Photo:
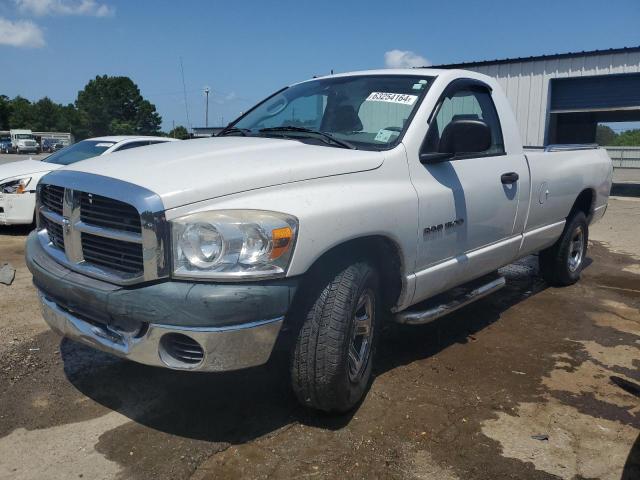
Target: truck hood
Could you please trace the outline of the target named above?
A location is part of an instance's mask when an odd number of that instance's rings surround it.
[[[260,188],[300,181],[376,169],[383,163],[384,154],[380,152],[354,150],[312,145],[293,140],[253,137],[218,137],[161,144],[110,154],[108,161],[98,157],[70,165],[64,169],[111,177],[141,186],[160,195],[166,209],[173,208],[217,197]]]
[[[44,172],[48,172],[59,168],[62,166],[56,164],[33,160],[21,160],[0,165],[0,181],[6,179],[21,176],[26,176],[37,173]]]

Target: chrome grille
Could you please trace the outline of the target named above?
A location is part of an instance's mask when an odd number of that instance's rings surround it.
[[[134,207],[124,202],[101,196],[84,192],[80,192],[80,217],[83,222],[98,226],[137,233],[141,233],[140,215]]]
[[[114,269],[128,273],[138,273],[143,270],[142,249],[142,245],[134,243],[102,237],[86,233],[81,233],[82,250],[84,260],[100,266]]]
[[[41,190],[40,198],[41,204],[53,212],[62,215],[63,206],[64,188],[53,185],[44,185]]]
[[[54,246],[59,249],[64,250],[64,244],[63,229],[62,225],[56,223],[47,219],[48,218],[41,218],[42,226],[46,229],[49,239]]]
[[[58,262],[72,269],[93,277],[124,285],[162,278],[168,276],[169,266],[168,229],[161,200],[155,193],[132,184],[101,176],[71,171],[56,171],[47,175],[37,187],[38,233],[42,246]]]

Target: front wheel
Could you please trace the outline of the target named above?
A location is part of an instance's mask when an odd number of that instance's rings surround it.
[[[588,226],[586,218],[583,212],[577,212],[568,219],[561,237],[554,245],[540,252],[539,259],[540,273],[547,283],[556,286],[565,286],[573,284],[579,280],[587,253],[588,237]]]
[[[316,299],[308,310],[294,348],[291,374],[293,390],[301,403],[313,408],[330,412],[345,412],[357,405],[363,397],[371,379],[373,355],[379,328],[378,324],[380,305],[379,282],[375,269],[367,262],[359,262],[342,269],[320,288]]]

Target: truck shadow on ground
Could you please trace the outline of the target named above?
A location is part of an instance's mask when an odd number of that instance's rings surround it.
[[[640,475],[640,434],[636,439],[626,460],[621,477],[621,480],[637,480]]]
[[[275,354],[269,363],[263,366],[242,371],[211,374],[179,372],[145,366],[120,360],[67,340],[63,340],[60,348],[66,377],[78,391],[109,409],[119,412],[139,424],[158,431],[195,440],[241,444],[296,422],[330,430],[339,429],[348,424],[354,413],[337,416],[319,414],[299,406],[289,388],[288,357],[284,352]],[[399,366],[433,356],[455,343],[466,343],[476,333],[499,320],[504,311],[547,287],[536,274],[535,257],[530,258],[506,268],[505,274],[508,278],[508,286],[496,294],[427,325],[410,327],[392,324],[385,330],[376,359],[375,374],[380,375]]]
[[[35,229],[35,224],[31,224],[29,225],[18,225],[0,226],[0,235],[16,236],[16,237],[20,236],[25,237],[33,230]]]

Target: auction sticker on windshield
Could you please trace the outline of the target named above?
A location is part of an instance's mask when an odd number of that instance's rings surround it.
[[[398,136],[400,132],[388,130],[383,128],[384,129],[380,129],[374,139],[376,141],[385,142],[385,143],[389,141],[389,139],[393,136]]]
[[[376,101],[394,103],[402,104],[407,105],[413,105],[418,97],[417,95],[412,95],[396,93],[380,92],[373,92],[367,97],[366,101]]]

